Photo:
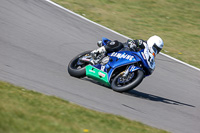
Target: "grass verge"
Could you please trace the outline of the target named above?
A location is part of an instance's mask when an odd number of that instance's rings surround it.
[[[93,133],[134,133],[166,133],[166,131],[160,130],[143,124],[139,122],[132,121],[116,115],[102,113],[95,111],[90,110],[68,102],[53,96],[48,96],[22,88],[23,87],[17,87],[9,83],[4,82],[0,81],[0,132],[3,133],[39,133],[82,133],[86,132]]]
[[[138,39],[147,39],[151,36],[155,34],[161,36],[163,39],[165,44],[164,49],[161,51],[178,59],[200,68],[200,47],[199,43],[200,39],[200,4],[199,0],[141,0],[84,0],[52,0],[55,2],[87,18],[103,25],[114,30],[131,38]]]

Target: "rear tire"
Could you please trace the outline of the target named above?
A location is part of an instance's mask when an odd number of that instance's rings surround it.
[[[132,77],[134,78],[129,83],[124,85],[120,85],[118,84],[118,80],[121,76],[120,72],[117,76],[115,76],[111,84],[111,88],[115,91],[120,92],[125,92],[133,89],[139,85],[142,81],[144,77],[144,72],[142,70],[138,70],[134,72],[136,75],[136,77]]]
[[[91,49],[90,51],[86,51],[78,55],[72,59],[68,65],[68,72],[71,76],[79,78],[85,77],[86,76],[86,72],[85,67],[89,64],[86,64],[82,66],[77,66],[77,61],[78,63],[79,58],[87,54],[90,54],[91,53]],[[82,68],[77,68],[80,67]]]

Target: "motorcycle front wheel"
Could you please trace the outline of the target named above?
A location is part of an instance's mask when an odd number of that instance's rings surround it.
[[[86,72],[85,67],[89,64],[87,63],[79,63],[79,58],[80,58],[86,55],[91,53],[91,49],[90,51],[86,51],[78,55],[72,59],[68,65],[68,72],[71,76],[79,78],[85,77],[86,76]]]
[[[125,92],[133,89],[139,85],[142,81],[144,77],[144,72],[141,70],[137,70],[135,71],[126,77],[123,77],[123,74],[120,73],[116,76],[114,78],[111,84],[111,88],[115,91],[120,92]]]

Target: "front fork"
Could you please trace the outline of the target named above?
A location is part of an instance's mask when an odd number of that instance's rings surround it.
[[[123,73],[122,71],[123,76],[122,74],[123,77],[127,77],[129,72],[131,72],[135,71],[139,69],[142,69],[138,67],[133,65],[130,65]]]

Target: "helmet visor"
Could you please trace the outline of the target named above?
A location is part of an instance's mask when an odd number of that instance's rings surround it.
[[[155,43],[152,48],[153,48],[154,52],[157,54],[161,51],[161,47],[160,49]]]

